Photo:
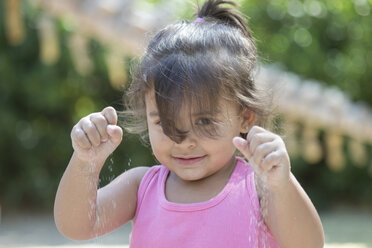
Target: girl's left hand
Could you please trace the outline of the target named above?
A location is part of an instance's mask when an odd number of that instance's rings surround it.
[[[233,143],[236,147],[248,160],[258,176],[266,185],[271,190],[280,189],[280,187],[285,185],[289,182],[290,174],[290,160],[284,142],[281,137],[258,126],[253,126],[249,132],[248,132],[246,140],[240,137],[234,137]]]

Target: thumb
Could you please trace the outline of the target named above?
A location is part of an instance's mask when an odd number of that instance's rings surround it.
[[[234,137],[233,139],[233,143],[238,150],[249,160],[252,156],[251,152],[250,151],[248,141],[240,137]]]
[[[115,125],[108,125],[106,129],[107,133],[108,133],[109,137],[113,144],[117,145],[115,146],[119,145],[122,139],[123,133],[122,129],[119,126]]]

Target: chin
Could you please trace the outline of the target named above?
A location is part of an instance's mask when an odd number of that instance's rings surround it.
[[[198,175],[196,175],[193,173],[176,173],[175,171],[175,173],[178,177],[184,181],[195,182],[205,178],[206,177],[208,177],[204,175],[200,175],[198,172]]]

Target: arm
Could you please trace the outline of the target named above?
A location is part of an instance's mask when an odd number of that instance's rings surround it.
[[[262,213],[267,213],[263,216],[266,224],[277,241],[280,247],[324,247],[324,235],[321,222],[316,210],[311,201],[296,179],[293,174],[290,174],[290,178],[287,184],[276,190],[263,190],[263,186],[258,186],[258,193],[260,200]],[[258,179],[256,184],[262,184],[263,182]]]
[[[290,171],[290,164],[289,157],[282,139],[278,136],[260,127],[255,126],[249,132],[246,140],[236,137],[233,141],[235,145],[244,155],[250,162],[255,171],[256,177],[257,192],[260,199],[261,211],[265,222],[278,243],[281,247],[323,247],[324,243],[324,233],[320,219],[310,199]]]
[[[82,119],[73,129],[71,135],[73,146],[75,151],[60,182],[56,196],[54,210],[54,216],[56,225],[60,232],[71,239],[80,240],[90,239],[111,231],[134,217],[136,207],[138,186],[147,168],[135,168],[124,173],[118,177],[112,182],[103,188],[97,191],[98,180],[101,169],[106,159],[116,148],[121,143],[122,132],[120,128],[116,126],[117,118],[114,108],[105,108],[102,112],[92,114]]]

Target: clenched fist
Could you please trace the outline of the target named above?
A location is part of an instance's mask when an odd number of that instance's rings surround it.
[[[290,161],[288,153],[286,149],[285,144],[281,137],[261,127],[255,126],[248,132],[247,138],[236,137],[232,140],[236,147],[249,161],[257,176],[262,179],[269,188],[275,190],[289,182],[290,172]]]
[[[80,160],[88,162],[104,162],[107,158],[117,147],[121,143],[123,132],[121,128],[117,124],[117,113],[113,107],[106,107],[101,112],[93,113],[81,119],[73,128],[71,133],[72,145],[76,155]]]

